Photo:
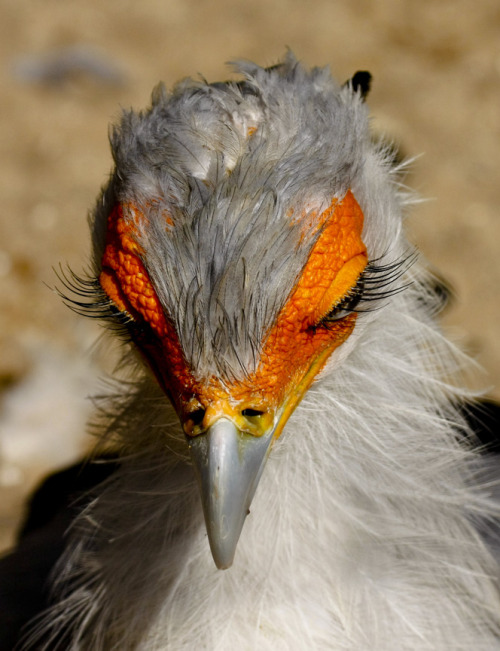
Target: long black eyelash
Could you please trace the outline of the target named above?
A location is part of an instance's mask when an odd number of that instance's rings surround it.
[[[405,290],[411,283],[409,282],[400,286],[390,286],[397,280],[404,275],[416,260],[418,255],[415,251],[389,264],[379,264],[380,258],[370,261],[358,279],[356,284],[332,309],[314,328],[320,327],[329,328],[332,323],[340,320],[342,312],[351,313],[359,313],[371,311],[380,308],[384,300]],[[369,306],[369,302],[375,302],[379,305]]]
[[[89,274],[81,277],[68,267],[64,268],[61,264],[58,269],[53,269],[63,290],[56,286],[55,290],[66,306],[79,315],[105,321],[118,335],[129,340],[128,326],[134,322],[132,316],[126,312],[119,310],[103,290],[98,279]]]
[[[411,283],[411,281],[400,286],[391,286],[396,281],[403,276],[416,261],[418,257],[418,252],[412,252],[397,260],[388,264],[379,264],[380,258],[369,262],[358,280],[362,282],[363,286],[363,290],[360,305],[372,301],[380,301],[391,297],[405,290]],[[363,309],[357,307],[354,311],[358,312],[367,311],[371,311],[370,308]]]

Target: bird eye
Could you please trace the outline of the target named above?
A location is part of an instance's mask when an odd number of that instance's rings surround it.
[[[328,327],[328,324],[332,322],[338,321],[352,313],[358,305],[363,297],[364,285],[363,276],[360,276],[355,286],[333,307],[331,311],[322,318],[318,326]]]

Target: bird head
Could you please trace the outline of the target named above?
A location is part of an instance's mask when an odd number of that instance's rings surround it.
[[[241,530],[269,452],[311,384],[334,363],[335,355],[354,335],[360,306],[376,290],[365,242],[366,222],[357,194],[366,195],[366,152],[372,149],[364,100],[370,76],[361,72],[342,87],[336,84],[326,69],[305,70],[290,54],[282,64],[266,69],[247,63],[237,64],[244,81],[213,84],[185,80],[169,94],[160,86],[153,94],[152,108],[143,113],[126,112],[110,137],[116,168],[96,210],[94,225],[96,280],[110,320],[122,324],[179,416],[199,482],[207,530],[214,560],[219,569],[231,566]]]

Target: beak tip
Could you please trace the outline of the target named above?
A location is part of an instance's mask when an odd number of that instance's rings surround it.
[[[218,560],[214,555],[214,558],[215,564],[218,570],[226,570],[230,568],[232,566],[234,558],[231,558],[231,560],[227,561]]]
[[[232,512],[231,527],[229,530],[225,527],[220,526],[221,520],[226,522],[226,518],[222,517],[213,519],[214,513],[212,508],[208,505],[206,516],[210,512],[212,518],[208,517],[206,518],[207,530],[210,548],[216,567],[221,570],[229,569],[232,566],[235,556],[238,543],[245,519],[244,517],[237,517],[237,513]]]

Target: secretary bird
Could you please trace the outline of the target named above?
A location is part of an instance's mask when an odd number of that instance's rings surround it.
[[[490,651],[500,648],[500,603],[493,541],[498,508],[483,468],[489,459],[478,448],[467,418],[460,371],[466,361],[435,325],[441,301],[435,281],[406,239],[402,217],[410,198],[401,181],[402,168],[388,147],[373,141],[365,100],[371,76],[362,71],[340,87],[325,68],[306,69],[290,54],[271,69],[240,61],[236,67],[244,80],[224,83],[184,80],[169,94],[161,84],[152,94],[152,107],[143,112],[125,111],[110,135],[115,167],[91,218],[93,261],[89,276],[66,273],[64,293],[75,310],[104,320],[125,343],[121,369],[131,372],[101,408],[98,425],[105,448],[115,450],[98,466],[99,486],[87,485],[93,464],[67,471],[82,494],[76,503],[62,499],[76,517],[56,551],[65,548],[51,573],[50,605],[25,630],[19,648],[81,651],[180,650]],[[44,501],[61,500],[57,486]]]

